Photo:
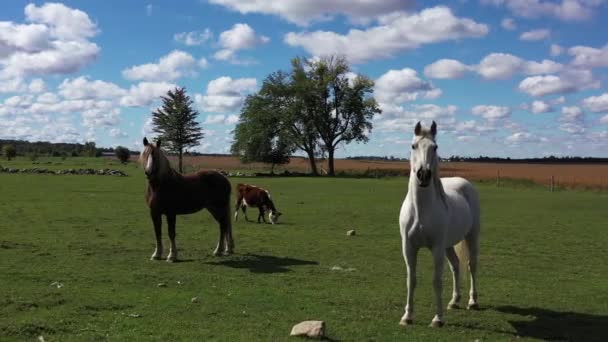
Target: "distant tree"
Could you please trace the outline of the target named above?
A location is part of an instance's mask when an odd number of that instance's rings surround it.
[[[378,104],[372,95],[374,82],[366,76],[358,75],[352,78],[349,64],[343,56],[327,56],[316,60],[309,60],[295,59],[292,63],[294,75],[300,75],[295,81],[296,85],[301,84],[308,92],[306,104],[310,109],[312,115],[311,120],[323,144],[322,150],[327,152],[329,170],[328,175],[335,176],[334,159],[335,151],[341,143],[347,144],[354,141],[365,142],[369,140],[368,135],[372,129],[372,118],[381,112]]]
[[[294,148],[280,122],[280,118],[281,114],[272,110],[271,101],[259,94],[248,96],[242,109],[240,121],[237,125],[234,132],[234,139],[231,149],[232,153],[239,156],[243,163],[258,162],[271,164],[271,173],[274,173],[274,169],[275,165],[288,163],[290,159],[290,155]]]
[[[162,97],[163,103],[161,107],[152,113],[153,132],[158,133],[170,152],[177,153],[179,162],[179,171],[183,173],[182,162],[182,157],[185,149],[191,147],[198,146],[201,140],[204,136],[202,129],[196,119],[199,113],[192,108],[193,103],[189,96],[187,96],[185,88],[178,88],[168,91],[167,95]]]
[[[84,146],[82,149],[81,153],[83,156],[90,157],[97,157],[101,155],[101,153],[96,147],[96,146],[95,142],[85,142]]]
[[[128,148],[121,146],[117,146],[114,150],[115,155],[120,162],[124,164],[127,163],[130,158],[130,152]]]
[[[16,156],[16,150],[14,146],[9,144],[10,145],[4,145],[2,149],[3,153],[3,154],[9,161]]]

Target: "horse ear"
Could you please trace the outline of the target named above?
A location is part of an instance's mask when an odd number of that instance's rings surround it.
[[[433,121],[431,127],[430,133],[434,136],[436,136],[437,130],[437,126],[435,122],[436,121]]]
[[[149,144],[149,143],[146,137],[144,137],[143,140],[143,144],[144,146],[148,146]]]
[[[415,127],[415,134],[416,136],[420,136],[422,131],[421,123],[419,120]]]

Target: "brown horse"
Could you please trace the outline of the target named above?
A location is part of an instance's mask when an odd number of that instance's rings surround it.
[[[175,228],[177,215],[194,213],[206,208],[220,225],[220,235],[217,247],[213,254],[217,256],[232,253],[234,248],[230,212],[230,206],[231,184],[225,176],[216,171],[202,171],[195,173],[183,175],[172,169],[168,160],[160,148],[160,139],[153,145],[144,137],[143,142],[144,148],[140,156],[140,161],[148,180],[146,199],[154,227],[156,239],[156,248],[150,260],[158,260],[162,258],[163,249],[162,240],[162,215],[166,216],[168,227],[168,232],[171,244],[167,261],[172,262],[177,260],[177,250],[175,242]]]

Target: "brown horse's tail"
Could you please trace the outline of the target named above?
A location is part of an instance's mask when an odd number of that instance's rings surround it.
[[[226,222],[226,226],[227,234],[225,243],[227,247],[230,252],[233,252],[235,246],[232,231],[232,221],[231,200],[231,196],[232,190],[229,182],[228,191],[225,212]],[[238,205],[236,209],[238,210]]]

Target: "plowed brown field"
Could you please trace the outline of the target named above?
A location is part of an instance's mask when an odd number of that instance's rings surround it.
[[[521,179],[530,180],[540,184],[549,185],[553,175],[556,186],[576,186],[608,188],[608,164],[535,164],[501,163],[447,162],[442,162],[441,167],[441,176],[460,176],[476,180],[495,180],[499,175],[501,179]],[[209,169],[238,170],[246,172],[269,172],[269,166],[261,163],[243,164],[235,157],[225,156],[212,157],[208,156],[186,156],[184,162],[187,168],[194,169]],[[363,172],[367,170],[409,170],[409,163],[404,161],[379,161],[336,159],[336,171]],[[277,167],[276,171],[281,172],[286,169],[291,171],[306,172],[310,171],[307,159],[296,157],[286,166]],[[327,170],[326,162],[318,162],[319,170]]]

